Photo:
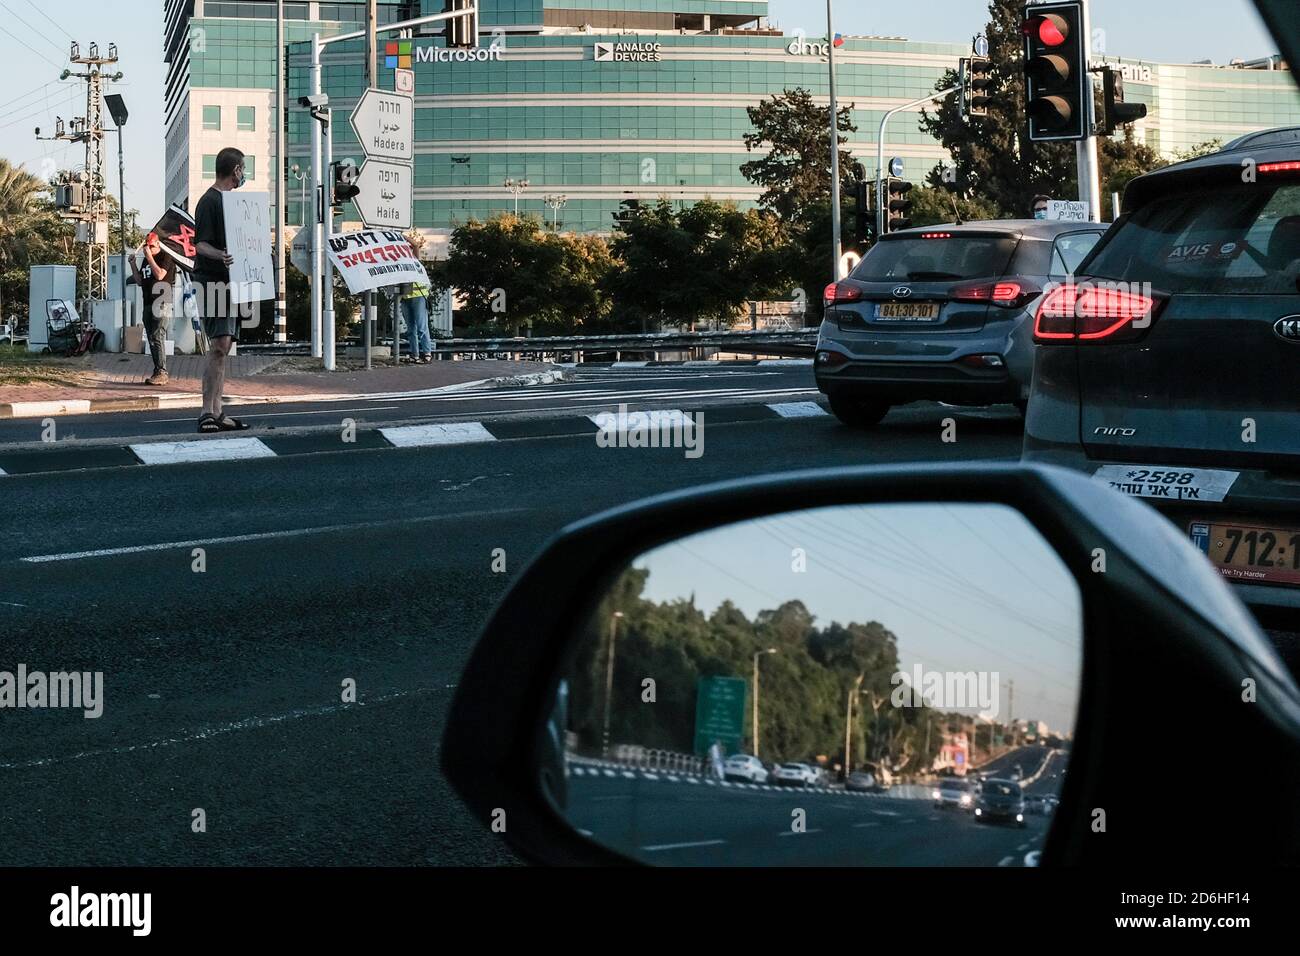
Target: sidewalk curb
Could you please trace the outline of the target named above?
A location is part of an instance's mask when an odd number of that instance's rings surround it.
[[[224,400],[224,405],[322,403],[376,400],[415,399],[482,388],[542,386],[568,380],[569,371],[562,368],[547,372],[482,379],[433,388],[398,392],[362,393],[315,393],[265,396],[249,395],[232,396]],[[103,413],[196,408],[202,407],[202,396],[198,393],[176,393],[136,398],[84,399],[36,402],[0,403],[0,419],[49,417]]]

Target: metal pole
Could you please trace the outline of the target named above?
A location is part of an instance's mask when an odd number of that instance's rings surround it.
[[[1090,221],[1102,222],[1100,174],[1097,139],[1093,132],[1095,125],[1095,106],[1091,73],[1086,73],[1086,130],[1089,135],[1077,145],[1080,198],[1089,204]],[[1084,2],[1082,6],[1083,35],[1082,40],[1084,50],[1083,57],[1084,69],[1087,70],[1092,61],[1092,47],[1090,11],[1088,3]]]
[[[275,233],[277,287],[274,340],[277,344],[287,342],[287,316],[285,226],[286,219],[284,202],[286,189],[285,172],[285,115],[284,92],[285,87],[284,0],[277,0],[276,55],[276,106],[275,129],[276,140],[275,159],[275,206],[276,210]]]
[[[615,662],[617,620],[622,616],[622,612],[615,612],[611,618],[607,660],[602,742],[602,759],[608,759],[610,750],[611,707],[612,697],[612,687]]]
[[[311,353],[314,358],[322,358],[322,338],[324,297],[323,288],[323,242],[325,215],[325,197],[323,191],[322,163],[323,135],[321,124],[312,117],[312,148],[311,177],[314,191],[314,206],[315,220],[312,226],[311,337]],[[320,35],[315,34],[312,41],[311,83],[313,95],[321,95],[321,50]]]
[[[941,99],[961,89],[960,84],[887,111],[882,118],[879,128],[877,140],[876,190],[877,204],[877,238],[884,235],[885,224],[884,193],[884,158],[886,125],[891,117],[898,113],[929,102]]]
[[[758,663],[761,653],[753,655],[753,695],[752,718],[752,741],[755,758],[759,756],[759,724],[758,717],[759,695],[759,672]]]
[[[378,88],[377,66],[377,0],[368,0],[366,16],[366,87],[371,88]],[[366,326],[369,334],[377,323],[377,293],[370,291],[363,296],[363,322]],[[395,321],[392,356],[395,365],[399,364],[398,346]],[[371,367],[371,354],[367,348],[367,367]]]
[[[322,261],[324,303],[322,317],[322,357],[325,370],[334,371],[336,367],[335,354],[335,317],[333,287],[333,268],[327,254]],[[332,133],[332,110],[328,109],[325,111],[326,121],[323,132],[323,162],[325,170],[332,170],[333,160]],[[326,196],[323,201],[325,217],[324,224],[324,242],[323,249],[327,248],[333,234],[333,209]]]
[[[842,242],[840,166],[838,136],[838,117],[835,72],[835,37],[833,21],[833,0],[827,0],[827,7],[830,116],[832,230],[833,234],[833,253],[834,261],[832,275],[834,281],[838,282],[841,278]]]
[[[126,284],[125,274],[126,270],[126,229],[125,206],[123,130],[119,123],[117,130],[119,145],[119,207],[120,251],[120,272],[119,279],[122,291],[121,308],[121,332],[120,350],[125,352],[125,336],[127,313]],[[147,296],[142,296],[142,302],[147,302]]]

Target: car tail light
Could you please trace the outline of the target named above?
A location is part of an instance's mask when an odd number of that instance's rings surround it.
[[[863,293],[861,289],[843,282],[829,284],[824,291],[824,305],[830,306],[861,301]]]
[[[1258,164],[1258,172],[1262,174],[1268,174],[1282,172],[1300,172],[1300,161],[1283,161],[1285,162],[1267,163]]]
[[[1032,283],[1024,279],[1010,278],[977,283],[956,287],[948,295],[952,301],[971,303],[986,303],[1005,308],[1020,308],[1039,295],[1042,290]]]
[[[1083,343],[1116,343],[1133,341],[1142,337],[1156,318],[1164,303],[1163,299],[1147,289],[1139,292],[1121,285],[1065,284],[1051,289],[1041,303],[1035,319],[1034,338],[1041,343],[1068,341]]]

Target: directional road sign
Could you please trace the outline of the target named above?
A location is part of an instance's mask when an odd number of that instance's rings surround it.
[[[414,154],[414,102],[411,96],[371,88],[365,92],[351,116],[351,124],[368,158],[395,162],[412,163]]]
[[[354,202],[365,225],[369,228],[406,229],[411,228],[413,175],[411,166],[370,159],[363,165],[358,182],[359,193]]]

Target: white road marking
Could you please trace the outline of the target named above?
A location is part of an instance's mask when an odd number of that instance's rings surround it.
[[[0,469],[0,477],[5,476],[6,476],[7,473],[2,469]]]
[[[47,563],[180,549],[299,537],[326,533],[373,529],[402,525],[479,517],[497,516],[516,513],[525,509],[502,509],[498,510],[476,511],[372,522],[326,526],[234,536],[102,549],[90,551],[29,556],[18,559],[27,563]]]
[[[657,852],[700,847],[722,845],[727,841],[720,839],[709,840],[646,846],[641,847],[642,852]]]
[[[601,430],[625,431],[631,428],[642,428],[654,431],[661,431],[665,428],[684,427],[687,419],[685,413],[678,409],[652,410],[629,412],[620,420],[620,416],[612,412],[604,412],[586,417]]]
[[[900,813],[895,811],[881,810],[874,810],[870,811],[873,815],[892,817],[901,817]]]
[[[877,827],[881,825],[879,822],[867,822],[863,823],[852,824],[852,828],[870,828]]]
[[[92,403],[88,400],[70,400],[66,401],[29,402],[9,403],[12,417],[17,418],[36,417],[44,415],[90,414]]]
[[[803,835],[822,832],[821,828],[812,828],[801,832],[789,831],[783,831],[777,834],[777,836],[790,836]]]
[[[178,442],[164,442],[129,445],[130,450],[144,465],[154,465],[251,459],[277,457],[275,453],[258,438],[228,438],[224,439],[193,440]]]
[[[800,402],[796,403],[787,403],[769,404],[769,408],[783,418],[798,418],[827,416],[828,412],[819,404],[815,402]]]
[[[350,704],[333,704],[293,710],[282,714],[250,717],[198,730],[184,732],[177,736],[142,743],[0,764],[0,770],[28,769],[98,757],[158,749],[179,744],[200,741],[243,730],[259,729],[293,720],[328,715],[393,701],[412,696],[437,692],[432,688],[421,688],[411,691],[398,691]]]
[[[1015,856],[1007,856],[1002,859],[998,864],[999,867],[1007,867],[1011,865],[1015,862]]]
[[[10,602],[0,601],[0,606],[7,606],[11,607],[24,608],[28,607],[28,605]]]
[[[479,422],[434,424],[380,429],[380,433],[394,446],[400,448],[487,442],[494,442],[498,440]]]

